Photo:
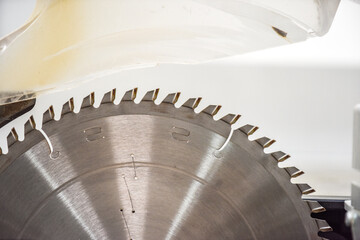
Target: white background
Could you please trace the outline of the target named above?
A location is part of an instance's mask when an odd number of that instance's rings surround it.
[[[351,169],[352,147],[352,111],[355,104],[360,103],[360,5],[349,1],[343,0],[340,5],[332,27],[327,35],[301,43],[260,51],[239,56],[197,65],[162,65],[154,68],[128,71],[121,76],[140,83],[138,87],[159,87],[167,92],[174,91],[182,91],[185,96],[201,96],[206,104],[222,104],[222,115],[229,111],[242,114],[241,123],[251,123],[261,127],[255,137],[266,135],[278,141],[269,151],[281,150],[290,153],[292,158],[280,166],[294,165],[305,171],[306,175],[296,179],[296,182],[307,182],[316,189],[318,195],[331,195],[346,196],[350,194],[350,181],[360,176]],[[35,0],[0,0],[0,38],[19,27],[29,16],[35,4]]]

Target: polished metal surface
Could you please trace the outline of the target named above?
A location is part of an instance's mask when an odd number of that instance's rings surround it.
[[[197,115],[192,108],[196,106],[196,100],[190,100],[180,108],[173,106],[175,95],[171,95],[158,106],[148,96],[139,104],[134,103],[128,93],[119,105],[114,105],[109,94],[105,95],[102,106],[96,109],[85,98],[82,110],[75,115],[66,104],[61,121],[54,121],[46,114],[43,130],[49,137],[55,152],[49,155],[49,146],[40,132],[31,128],[29,123],[26,127],[27,134],[24,142],[11,141],[10,154],[0,156],[0,238],[39,239],[235,239],[318,239],[318,222],[310,216],[311,208],[319,209],[318,205],[313,205],[301,200],[301,195],[312,190],[289,183],[291,177],[299,172],[278,168],[277,161],[287,158],[283,153],[265,154],[263,150],[267,140],[249,141],[247,133],[255,130],[248,125],[234,131],[229,143],[219,152],[229,134],[231,127],[229,123],[235,117],[230,115],[218,121],[212,120],[217,108],[210,107]]]

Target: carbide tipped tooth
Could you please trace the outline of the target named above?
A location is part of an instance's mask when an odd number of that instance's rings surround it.
[[[36,128],[36,124],[35,120],[33,116],[30,116],[29,121],[32,128],[35,129]]]
[[[127,91],[124,95],[121,101],[133,101],[136,97],[137,92],[137,88],[134,88],[134,89]]]
[[[24,137],[25,135],[25,134],[29,132],[33,129],[32,124],[30,120],[29,118],[28,122],[27,120],[24,126]]]
[[[10,132],[7,137],[7,142],[8,146],[10,146],[15,142],[18,140],[14,138],[16,137],[14,137],[12,132]]]
[[[18,141],[19,137],[18,139],[18,135],[15,129],[16,128],[12,128],[11,133],[15,141]]]
[[[202,98],[191,98],[189,99],[181,106],[190,108],[194,109],[198,106]]]
[[[239,130],[249,136],[253,134],[254,132],[258,130],[258,127],[247,124],[248,125],[245,125],[239,128]]]
[[[62,105],[51,105],[48,110],[49,111],[46,111],[43,116],[43,122],[45,122],[51,119],[56,121],[60,120],[60,119],[62,115],[63,114],[70,111],[67,103],[66,103]],[[48,115],[47,113],[48,112]]]
[[[93,106],[95,102],[95,94],[93,91],[90,95],[90,105]]]
[[[289,157],[290,159],[290,155],[287,154],[281,151],[276,151],[278,152],[275,152],[271,154],[278,162],[282,162],[288,159]]]
[[[50,118],[53,119],[54,119],[55,115],[54,109],[52,105],[50,106],[48,111],[49,111]]]
[[[295,167],[286,167],[285,170],[287,171],[291,178],[295,178],[303,174],[304,174],[304,172]]]
[[[223,121],[230,124],[231,125],[235,124],[241,116],[239,115],[232,114],[228,114],[221,118],[222,122]]]
[[[313,214],[314,213],[319,213],[324,212],[327,210],[316,201],[307,201],[308,204]]]
[[[319,231],[324,232],[329,232],[334,230],[329,226],[329,224],[327,222],[327,221],[319,219],[315,219],[318,226]]]
[[[142,99],[142,101],[155,101],[158,95],[159,89],[154,89],[156,90],[149,91],[146,93]]]
[[[202,110],[202,112],[208,114],[212,116],[214,116],[218,113],[221,108],[221,106],[219,105],[209,105],[209,106]]]
[[[270,146],[274,143],[275,143],[275,140],[272,140],[266,137],[264,137],[254,140],[264,148],[266,148]]]
[[[167,95],[162,102],[165,103],[170,103],[175,104],[178,100],[180,96],[180,92],[176,93],[169,94]]]
[[[73,112],[75,108],[74,102],[74,98],[71,98],[68,103],[69,103],[70,112],[71,110]]]
[[[115,101],[116,95],[116,88],[114,88],[110,93],[110,101],[113,102]]]
[[[309,194],[315,192],[315,190],[307,184],[296,184],[300,190],[302,194],[306,194],[304,195]]]
[[[69,103],[65,103],[62,108],[61,112],[61,116],[64,114],[72,111],[71,108],[70,102],[71,98],[68,102]]]
[[[105,94],[104,95],[101,101],[101,104],[106,103],[108,103],[113,102],[112,97],[113,97],[112,92],[108,92]]]
[[[82,103],[81,108],[85,108],[91,106],[90,95],[84,98]]]

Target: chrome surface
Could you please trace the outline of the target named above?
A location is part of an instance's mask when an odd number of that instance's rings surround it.
[[[307,185],[294,185],[289,182],[294,171],[278,168],[277,162],[289,157],[283,153],[265,154],[262,147],[269,142],[247,140],[254,127],[249,125],[234,131],[230,141],[221,152],[217,151],[227,139],[235,116],[229,115],[221,120],[214,121],[212,115],[216,111],[211,106],[198,114],[193,111],[197,99],[191,100],[178,109],[173,104],[177,95],[170,95],[159,105],[153,104],[154,95],[147,97],[139,104],[135,104],[128,93],[119,105],[111,104],[111,96],[107,93],[100,108],[93,108],[88,98],[84,100],[82,111],[74,114],[68,104],[64,105],[61,121],[53,121],[46,112],[43,130],[49,137],[54,149],[53,154],[49,155],[49,146],[40,132],[32,129],[30,123],[26,125],[26,137],[23,143],[10,139],[10,154],[0,156],[0,238],[47,239],[254,239],[318,239],[319,222],[310,216],[311,208],[319,210],[318,204],[302,201],[301,196]]]

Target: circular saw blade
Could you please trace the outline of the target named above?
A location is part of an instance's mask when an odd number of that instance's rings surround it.
[[[126,93],[119,105],[112,104],[114,92],[106,94],[99,109],[93,107],[93,94],[84,100],[79,114],[72,113],[72,102],[63,106],[61,121],[54,121],[51,108],[45,115],[42,132],[34,130],[30,120],[25,127],[27,134],[24,142],[9,140],[10,154],[0,156],[0,238],[39,239],[234,239],[318,239],[318,230],[327,231],[332,229],[323,221],[312,218],[309,214],[325,210],[317,203],[302,201],[301,196],[314,190],[305,184],[291,184],[289,179],[303,173],[295,168],[278,169],[277,162],[284,160],[289,156],[281,152],[265,154],[263,148],[274,142],[266,137],[249,142],[248,136],[258,128],[248,125],[232,131],[231,126],[240,116],[230,114],[215,122],[213,118],[220,106],[209,106],[199,113],[193,111],[201,99],[190,99],[179,108],[174,106],[179,94],[170,94],[158,105],[154,103],[158,90],[147,93],[139,105],[134,102],[135,90]]]

